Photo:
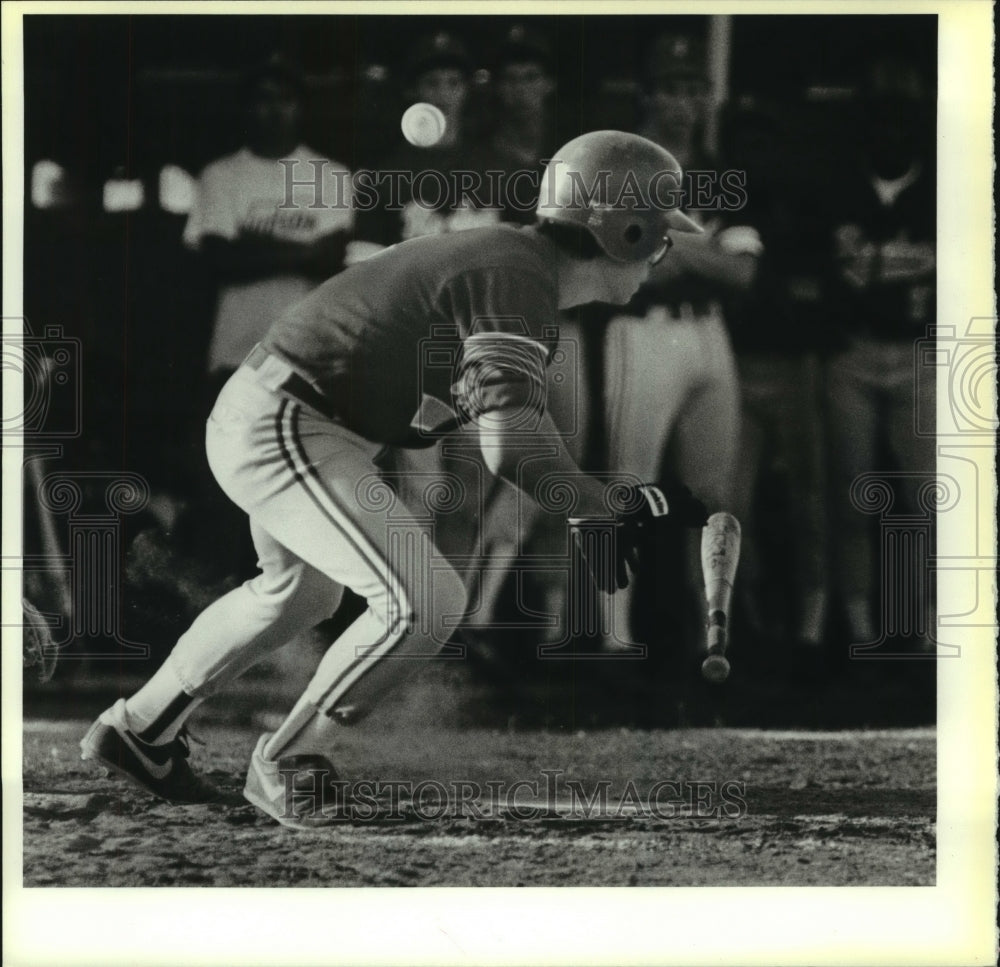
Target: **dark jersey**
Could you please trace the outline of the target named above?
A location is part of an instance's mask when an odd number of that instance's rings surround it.
[[[498,226],[402,241],[330,279],[289,310],[271,328],[262,346],[285,360],[329,401],[343,424],[368,439],[388,443],[412,443],[414,421],[428,397],[451,406],[457,415],[467,420],[495,410],[526,407],[538,413],[544,406],[545,368],[557,342],[557,280],[548,242],[530,229]]]
[[[842,331],[881,340],[911,340],[934,321],[935,297],[936,223],[935,176],[925,168],[915,169],[912,181],[889,203],[879,199],[870,175],[862,171],[844,178],[832,219],[833,270],[829,292],[833,321]]]

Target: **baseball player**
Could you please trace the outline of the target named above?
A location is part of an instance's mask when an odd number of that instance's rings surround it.
[[[248,72],[240,87],[247,142],[237,150],[208,164],[199,176],[196,197],[184,230],[183,243],[196,253],[217,284],[217,297],[199,418],[208,414],[220,390],[275,318],[341,267],[353,220],[348,169],[300,141],[306,91],[301,76],[276,56]],[[222,574],[253,574],[253,552],[248,540],[226,540],[228,533],[243,531],[235,509],[217,489],[202,461],[198,464],[201,500],[196,513],[188,515],[188,526],[199,535],[198,547],[223,567]],[[219,554],[220,540],[229,553]],[[321,181],[319,190],[314,182],[318,171]]]
[[[705,231],[679,239],[671,258],[659,266],[626,309],[609,323],[605,342],[604,385],[608,465],[613,471],[630,472],[645,480],[657,479],[668,455],[675,473],[706,501],[710,512],[731,509],[740,430],[739,387],[735,362],[723,310],[723,301],[752,284],[762,246],[757,230],[747,225],[725,225],[727,212],[712,210],[692,212]],[[718,166],[704,149],[702,127],[709,110],[706,45],[693,36],[666,33],[654,39],[644,63],[644,121],[641,134],[658,144],[669,144],[685,169],[718,174]],[[692,622],[700,623],[702,594],[696,541],[688,550],[690,583],[686,612]],[[628,630],[630,642],[645,640],[627,593],[615,599],[617,633]],[[631,643],[607,642],[612,651]]]
[[[423,441],[410,424],[424,393],[451,407],[442,433],[462,424],[477,433],[484,460],[493,473],[532,493],[555,474],[575,487],[574,516],[609,518],[604,486],[583,474],[557,443],[540,459],[522,459],[538,433],[558,439],[544,410],[545,368],[559,338],[553,323],[559,309],[594,300],[625,304],[671,246],[668,231],[690,232],[696,227],[676,206],[676,191],[655,197],[652,187],[681,174],[670,153],[633,133],[592,132],[566,144],[545,171],[535,226],[493,226],[402,242],[332,278],[280,317],[224,388],[206,426],[208,460],[222,488],[248,515],[262,573],[218,600],[199,616],[146,686],[102,713],[81,741],[83,758],[100,761],[164,800],[180,803],[208,802],[216,793],[188,766],[184,723],[201,701],[273,650],[331,614],[345,585],[366,599],[368,609],[330,646],[301,698],[274,732],[261,735],[252,755],[243,795],[265,813],[292,828],[319,825],[329,818],[317,808],[310,816],[289,808],[281,763],[304,756],[328,774],[336,774],[324,756],[338,726],[359,721],[416,663],[404,659],[436,654],[467,607],[463,582],[442,559],[433,569],[414,565],[392,549],[384,506],[371,493],[388,449]],[[657,516],[703,525],[705,508],[688,493],[666,502],[656,489],[631,486],[615,515],[626,538],[614,543],[612,561],[584,558],[606,591],[628,582],[622,566],[640,524]],[[455,365],[420,367],[422,341],[444,326],[454,331]],[[620,203],[626,179],[644,192]],[[581,197],[579,183],[599,188]]]
[[[828,289],[842,343],[828,361],[826,383],[833,496],[830,510],[837,536],[832,559],[852,643],[865,644],[877,641],[880,635],[872,592],[878,585],[876,549],[868,518],[850,500],[850,488],[859,475],[888,464],[919,479],[928,479],[935,472],[935,438],[914,432],[914,406],[922,413],[935,413],[935,380],[926,367],[914,366],[914,338],[934,322],[936,302],[936,183],[926,131],[933,131],[925,79],[910,57],[884,53],[868,65],[864,81],[858,141],[862,157],[851,167],[846,166],[831,214],[833,276]],[[915,573],[899,577],[911,583],[897,591],[901,598],[912,600],[927,631],[918,645],[933,650],[934,602]],[[916,513],[917,501],[911,487],[900,486],[900,503]]]

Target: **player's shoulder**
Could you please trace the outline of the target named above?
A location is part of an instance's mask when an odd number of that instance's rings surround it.
[[[455,271],[499,270],[515,270],[544,273],[549,261],[544,241],[532,227],[501,223],[440,236],[443,244],[453,251]]]
[[[334,170],[348,172],[349,168],[341,162],[321,152],[306,144],[301,144],[289,155],[289,159],[321,166],[328,170]]]

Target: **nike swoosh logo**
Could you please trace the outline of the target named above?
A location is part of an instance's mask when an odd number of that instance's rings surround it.
[[[142,766],[156,779],[165,779],[170,773],[172,766],[172,758],[168,746],[164,745],[157,746],[144,743],[127,730],[119,733],[126,744],[139,760]],[[158,762],[151,758],[146,752],[154,753],[161,757],[166,756],[165,762]]]

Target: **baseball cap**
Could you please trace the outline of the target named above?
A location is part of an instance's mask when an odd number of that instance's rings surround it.
[[[412,78],[427,70],[445,67],[455,67],[467,72],[470,65],[468,53],[465,46],[458,37],[445,31],[440,31],[433,34],[423,36],[417,40],[408,59],[406,68],[408,76]]]
[[[656,37],[647,51],[644,61],[644,79],[647,87],[655,87],[656,81],[681,77],[707,78],[706,44],[699,38],[691,35],[666,33]]]
[[[550,45],[546,37],[535,28],[519,23],[511,26],[505,31],[494,52],[493,61],[496,68],[512,63],[529,62],[538,62],[547,68],[551,65],[552,54]]]

